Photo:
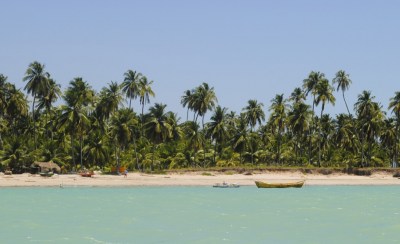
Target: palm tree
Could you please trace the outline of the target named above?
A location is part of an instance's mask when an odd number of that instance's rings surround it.
[[[108,146],[109,143],[107,143],[108,139],[106,135],[99,130],[92,130],[89,134],[87,139],[88,143],[84,146],[83,150],[87,156],[87,160],[94,165],[100,166],[104,166],[106,162],[108,162],[111,149]]]
[[[354,124],[352,120],[353,120],[351,116],[342,113],[336,116],[336,120],[334,122],[335,131],[334,140],[338,149],[343,149],[347,152],[356,152],[356,146],[353,139],[355,133],[354,132],[355,130],[353,126]]]
[[[310,106],[305,104],[306,103],[296,103],[288,114],[288,126],[292,132],[295,136],[296,140],[296,155],[299,148],[300,152],[300,156],[302,156],[302,152],[301,148],[303,148],[301,145],[301,140],[302,140],[304,136],[306,131],[309,130],[311,118],[312,118],[312,111],[310,111]],[[298,158],[300,157],[295,157]]]
[[[326,103],[331,103],[333,106],[335,103],[335,98],[333,95],[333,89],[330,85],[328,80],[326,79],[322,79],[317,85],[315,91],[314,90],[315,103],[318,107],[319,103],[322,103],[320,118],[321,121],[323,114],[323,113],[325,106]],[[318,162],[319,168],[321,165],[321,141],[320,139],[318,150]],[[321,138],[321,124],[319,127],[319,132]]]
[[[219,106],[217,106],[212,116],[211,115],[211,120],[207,125],[207,135],[214,140],[214,163],[216,163],[216,153],[218,150],[218,145],[220,145],[227,139],[228,135],[228,131],[226,126],[227,108],[223,108]]]
[[[316,100],[315,100],[317,85],[322,81],[327,80],[325,77],[324,73],[323,73],[312,71],[307,78],[303,80],[303,89],[305,90],[305,94],[307,97],[309,93],[311,93],[313,97],[312,98],[312,111],[314,117],[315,111],[315,106]],[[312,135],[314,132],[314,119],[312,119],[311,124],[309,128],[309,156],[308,154],[309,160],[309,164],[311,164],[311,160],[312,142]]]
[[[341,70],[339,70],[336,74],[334,79],[332,80],[333,84],[337,84],[337,91],[341,90],[342,92],[343,99],[345,103],[345,105],[349,115],[351,115],[350,111],[348,107],[344,92],[349,89],[349,87],[352,82],[349,76],[345,71]]]
[[[32,115],[34,127],[34,140],[35,148],[37,148],[36,140],[36,136],[35,113],[35,103],[36,99],[42,96],[46,93],[46,91],[48,88],[48,80],[50,76],[50,74],[49,73],[45,71],[45,65],[40,63],[36,61],[32,62],[34,63],[29,64],[28,68],[25,73],[24,79],[22,80],[27,82],[27,83],[24,89],[33,96],[32,111]]]
[[[361,158],[362,156],[361,166],[364,166],[364,146],[367,141],[368,144],[368,158],[371,159],[371,149],[372,143],[375,137],[378,133],[383,121],[384,116],[382,112],[379,104],[373,101],[374,97],[370,91],[363,91],[359,96],[358,94],[358,99],[354,106],[357,114],[360,128],[362,141],[361,150]]]
[[[258,103],[257,100],[250,100],[249,99],[248,104],[243,110],[245,115],[245,120],[246,118],[247,125],[250,125],[251,132],[253,132],[254,127],[258,124],[256,123],[261,124],[263,120],[264,122],[265,120],[265,114],[263,110],[263,103]]]
[[[277,157],[276,161],[279,165],[280,161],[280,156],[282,136],[283,132],[284,132],[287,113],[287,105],[285,99],[283,98],[283,94],[277,94],[274,99],[271,100],[271,105],[269,109],[271,113],[269,121],[270,121],[273,129],[276,133],[277,141],[278,145],[277,150]]]
[[[399,131],[400,119],[400,92],[395,92],[395,96],[391,98],[390,97],[390,101],[388,109],[391,109],[392,113],[394,113],[395,117],[395,142],[393,148],[394,150],[392,162],[392,167],[396,167],[398,166],[397,159],[398,158],[397,153],[397,148]]]
[[[200,129],[200,127],[198,123],[194,121],[187,121],[184,126],[184,131],[188,146],[190,148],[193,150],[193,160],[191,160],[192,164],[192,168],[196,163],[196,153],[205,142],[205,138],[204,135]]]
[[[300,87],[296,87],[291,94],[289,98],[289,101],[293,101],[291,102],[296,103],[304,102],[304,101],[306,98],[305,94],[301,88]]]
[[[239,152],[240,156],[240,163],[243,163],[242,158],[243,160],[243,153],[245,149],[248,144],[249,138],[248,128],[248,124],[246,119],[246,115],[242,112],[239,117],[234,120],[234,126],[231,133],[232,135],[231,144],[234,151]]]
[[[204,130],[204,120],[205,114],[213,109],[218,101],[213,87],[210,88],[208,84],[206,83],[202,83],[202,85],[201,85],[195,89],[193,96],[193,110],[197,113],[196,117],[196,121],[197,121],[197,117],[198,115],[202,117],[202,126]]]
[[[142,117],[141,121],[142,123],[141,128],[142,126],[142,134],[143,136],[143,132],[144,116],[143,118],[144,112],[144,106],[149,103],[150,103],[150,97],[154,97],[155,95],[154,91],[152,90],[151,86],[153,83],[153,81],[148,81],[147,77],[145,76],[144,76],[139,80],[138,89],[138,95],[140,99],[140,103],[142,106],[141,117]]]
[[[247,105],[243,110],[245,115],[245,119],[247,123],[247,125],[250,125],[250,135],[253,131],[253,128],[258,124],[256,123],[261,124],[265,119],[265,114],[262,108],[263,108],[263,104],[262,103],[258,103],[257,100],[249,100]],[[253,157],[254,153],[253,148],[255,147],[251,147],[251,161],[252,165],[254,163],[254,159]]]
[[[7,95],[7,88],[9,83],[7,81],[7,77],[2,74],[0,74],[0,116],[4,115],[6,105],[7,101],[6,97]]]
[[[181,103],[183,107],[186,107],[187,105],[187,116],[186,120],[188,120],[189,110],[193,109],[193,103],[194,98],[193,94],[191,90],[186,90],[181,98]]]
[[[139,94],[139,85],[140,81],[143,77],[141,73],[132,70],[128,70],[128,71],[124,73],[124,81],[122,84],[122,89],[123,91],[129,99],[129,109],[131,109],[131,105],[132,99],[136,99]]]
[[[47,124],[47,118],[52,116],[50,114],[51,112],[52,104],[55,103],[62,94],[61,90],[61,86],[55,82],[56,81],[50,78],[48,80],[48,86],[43,95],[44,96],[39,97],[39,101],[37,106],[39,110],[45,108],[47,114],[46,121],[46,126]],[[52,136],[53,134],[52,126],[53,124],[52,122],[50,128],[46,127],[46,128],[47,133],[50,129]]]
[[[384,120],[380,135],[381,146],[388,152],[389,157],[391,160],[391,167],[395,168],[396,166],[397,168],[397,160],[396,156],[397,152],[397,130],[396,132],[397,127],[397,123],[396,118],[390,118]]]
[[[155,105],[149,108],[149,116],[146,125],[145,124],[148,137],[153,143],[152,156],[152,160],[151,171],[154,164],[154,157],[156,146],[165,141],[172,136],[171,131],[171,126],[172,125],[168,124],[167,117],[168,117],[167,113],[172,113],[170,112],[165,112],[166,105],[157,103]]]
[[[24,139],[19,136],[12,136],[6,144],[5,142],[4,150],[0,151],[0,161],[3,166],[10,169],[14,172],[22,173],[24,170],[25,163],[27,163],[29,157]]]
[[[8,93],[8,88],[10,84],[7,81],[7,77],[2,74],[0,74],[0,122],[1,122],[6,111],[5,111],[7,107]],[[2,149],[3,145],[2,134],[2,130],[0,130],[0,149]]]
[[[25,116],[28,115],[28,109],[29,109],[26,97],[20,90],[16,88],[14,84],[8,84],[7,89],[7,102],[5,110],[6,114],[10,119],[11,128],[15,126],[16,120],[20,119]]]
[[[110,136],[115,144],[115,152],[117,172],[119,173],[121,152],[123,152],[128,146],[132,139],[133,134],[137,123],[134,113],[129,109],[121,109],[115,113],[111,120],[111,125]]]
[[[100,94],[100,100],[96,108],[96,109],[100,116],[108,120],[110,116],[117,111],[122,102],[123,99],[121,91],[121,86],[116,82],[112,81],[109,85],[109,87],[107,87],[103,88]]]
[[[65,131],[71,135],[71,151],[74,169],[75,170],[76,162],[75,164],[74,149],[74,136],[77,135],[79,136],[80,154],[80,163],[83,168],[83,138],[86,131],[90,124],[90,120],[88,117],[88,115],[91,110],[91,106],[94,100],[94,92],[90,86],[82,78],[78,77],[70,81],[70,85],[66,91],[64,97],[63,97],[67,104],[60,107],[62,112],[58,120],[58,127],[61,131]]]

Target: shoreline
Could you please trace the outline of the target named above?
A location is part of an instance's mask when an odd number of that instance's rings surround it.
[[[327,175],[319,174],[306,174],[298,171],[292,172],[269,172],[255,173],[250,175],[235,173],[237,174],[226,174],[218,172],[214,172],[210,173],[206,171],[202,172],[197,172],[172,173],[164,174],[147,174],[134,172],[125,177],[122,175],[106,175],[96,174],[91,177],[83,177],[77,174],[69,174],[55,175],[51,177],[44,177],[27,173],[23,174],[5,175],[0,173],[0,187],[76,187],[80,186],[105,187],[144,186],[211,186],[215,184],[224,182],[237,184],[241,186],[255,186],[254,181],[263,181],[276,183],[279,182],[291,182],[301,180],[306,180],[305,186],[361,185],[400,185],[400,179],[393,177],[393,174],[383,172],[375,173],[369,176],[361,176],[339,173],[335,173]]]

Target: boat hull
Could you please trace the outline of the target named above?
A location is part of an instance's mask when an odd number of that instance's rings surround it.
[[[301,188],[304,184],[305,181],[292,182],[288,183],[270,183],[259,181],[255,181],[255,185],[256,184],[258,188]]]
[[[214,184],[213,187],[216,188],[238,188],[241,186],[237,184],[228,184],[224,183],[226,184],[222,183],[223,184],[218,183],[216,184]]]

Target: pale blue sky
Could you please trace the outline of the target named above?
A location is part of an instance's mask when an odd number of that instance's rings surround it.
[[[266,113],[274,94],[283,93],[287,97],[295,87],[302,85],[302,81],[313,70],[323,72],[331,80],[339,69],[343,69],[349,73],[353,82],[347,94],[349,104],[353,104],[362,90],[371,90],[387,111],[388,101],[400,87],[399,69],[400,51],[400,1],[293,0],[259,1],[210,0],[206,1],[169,0],[127,1],[119,0],[101,1],[79,0],[57,1],[1,0],[0,5],[0,71],[19,87],[23,87],[22,77],[29,63],[35,60],[45,64],[48,71],[64,90],[74,77],[82,77],[98,91],[110,81],[123,81],[123,72],[133,69],[141,72],[154,82],[153,89],[157,96],[151,101],[168,104],[168,109],[178,113],[183,121],[187,116],[179,102],[184,91],[206,82],[214,87],[221,105],[239,113],[249,99],[256,99],[264,104]],[[335,93],[337,100],[335,108],[328,104],[327,109],[333,115],[346,111],[340,93]]]

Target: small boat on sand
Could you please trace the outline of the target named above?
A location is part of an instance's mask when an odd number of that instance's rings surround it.
[[[81,171],[80,176],[85,177],[91,177],[95,174],[92,172],[82,172]]]
[[[239,185],[234,183],[230,184],[229,184],[225,182],[221,183],[217,183],[213,185],[213,187],[218,188],[238,188],[241,186]]]
[[[255,185],[256,184],[258,188],[300,188],[304,185],[305,181],[304,180],[302,181],[293,182],[283,183],[270,183],[259,181],[255,181]]]
[[[48,172],[42,172],[38,173],[41,175],[39,176],[47,177],[51,177],[55,174],[54,173],[50,171]]]

